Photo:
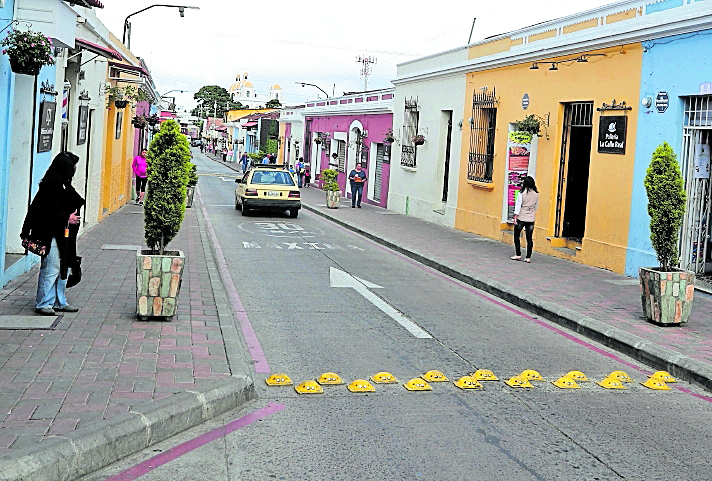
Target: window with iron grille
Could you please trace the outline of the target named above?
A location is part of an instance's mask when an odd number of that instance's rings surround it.
[[[492,182],[496,122],[497,110],[497,101],[494,89],[491,93],[486,91],[473,93],[473,101],[472,116],[470,120],[471,131],[468,164],[468,180],[488,183]]]
[[[346,142],[343,140],[339,140],[337,148],[338,160],[338,164],[337,171],[343,173],[345,172],[346,158]]]
[[[417,150],[412,138],[418,133],[419,110],[418,109],[417,100],[410,99],[405,101],[405,107],[403,133],[401,143],[401,165],[407,167],[416,168],[416,156]]]

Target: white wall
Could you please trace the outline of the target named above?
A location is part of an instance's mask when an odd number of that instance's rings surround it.
[[[459,166],[464,159],[460,159],[461,133],[459,124],[463,119],[466,81],[464,73],[456,76],[441,77],[423,81],[400,83],[396,80],[395,96],[393,108],[393,128],[397,142],[392,145],[388,205],[389,209],[423,219],[430,222],[454,227],[457,202]],[[417,147],[416,168],[401,167],[401,152],[400,145],[404,121],[405,99],[418,99],[419,111],[419,119],[418,130],[427,138],[425,144]],[[448,193],[448,203],[442,203],[447,126],[443,121],[443,111],[452,111],[452,130],[450,150]],[[461,56],[466,57],[467,51],[458,52]],[[418,70],[410,63],[408,70]]]

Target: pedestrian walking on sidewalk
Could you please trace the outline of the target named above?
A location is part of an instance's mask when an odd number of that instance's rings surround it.
[[[248,164],[248,157],[246,153],[243,153],[241,159],[243,173],[246,172]]]
[[[48,250],[42,257],[35,306],[36,312],[43,315],[56,315],[56,311],[77,313],[78,309],[68,304],[65,293],[67,280],[67,250],[76,251],[76,246],[72,249],[68,249],[69,225],[79,225],[80,218],[77,212],[84,204],[84,200],[75,190],[71,184],[79,157],[70,152],[62,152],[56,156],[39,184],[39,188],[28,210],[21,232],[21,238],[28,238],[47,246]]]
[[[367,179],[366,173],[362,168],[361,163],[357,163],[354,170],[350,171],[349,177],[351,188],[352,209],[356,207],[361,208],[361,204],[364,184]]]
[[[297,176],[298,180],[298,188],[302,188],[304,184],[305,166],[303,159],[303,157],[300,157],[295,167],[296,167]]]
[[[310,184],[311,178],[311,174],[310,167],[308,164],[305,166],[304,183],[304,187],[308,188]]]
[[[204,152],[205,147],[204,146],[201,140],[199,147],[200,147],[200,151],[202,155]]]
[[[531,257],[533,246],[533,237],[534,225],[539,197],[538,191],[535,184],[535,180],[528,175],[523,181],[515,203],[514,220],[514,237],[515,255],[510,258],[513,260],[521,260],[520,234],[523,228],[525,230],[527,243],[527,250],[525,260],[527,263],[531,262]]]
[[[222,150],[222,161],[224,162],[228,161],[227,160],[228,151],[226,147],[223,147]]]
[[[144,200],[147,181],[147,164],[146,157],[147,151],[146,149],[142,149],[140,154],[134,157],[132,164],[132,169],[135,175],[136,189],[136,193],[138,197],[135,202],[140,205],[142,205]]]

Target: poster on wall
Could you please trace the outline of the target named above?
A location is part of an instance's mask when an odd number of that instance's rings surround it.
[[[39,153],[51,151],[52,147],[53,134],[54,130],[54,122],[56,111],[56,102],[42,101],[40,109],[40,118],[37,151]]]
[[[87,133],[89,110],[89,106],[79,106],[79,117],[77,137],[77,145],[81,145],[85,144],[87,137]]]
[[[516,143],[510,140],[508,143],[507,156],[507,222],[513,223],[514,212],[517,196],[523,180],[529,173],[531,154],[531,143]]]

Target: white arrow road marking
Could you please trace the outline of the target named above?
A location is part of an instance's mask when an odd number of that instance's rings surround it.
[[[219,176],[220,179],[225,182],[234,182],[235,180],[235,178],[234,177],[230,178],[226,178],[223,176]]]
[[[424,339],[429,339],[433,337],[426,332],[396,309],[370,291],[368,288],[377,289],[382,287],[351,275],[334,267],[330,267],[330,286],[333,288],[352,288],[373,304],[383,312],[393,319],[417,338]]]

